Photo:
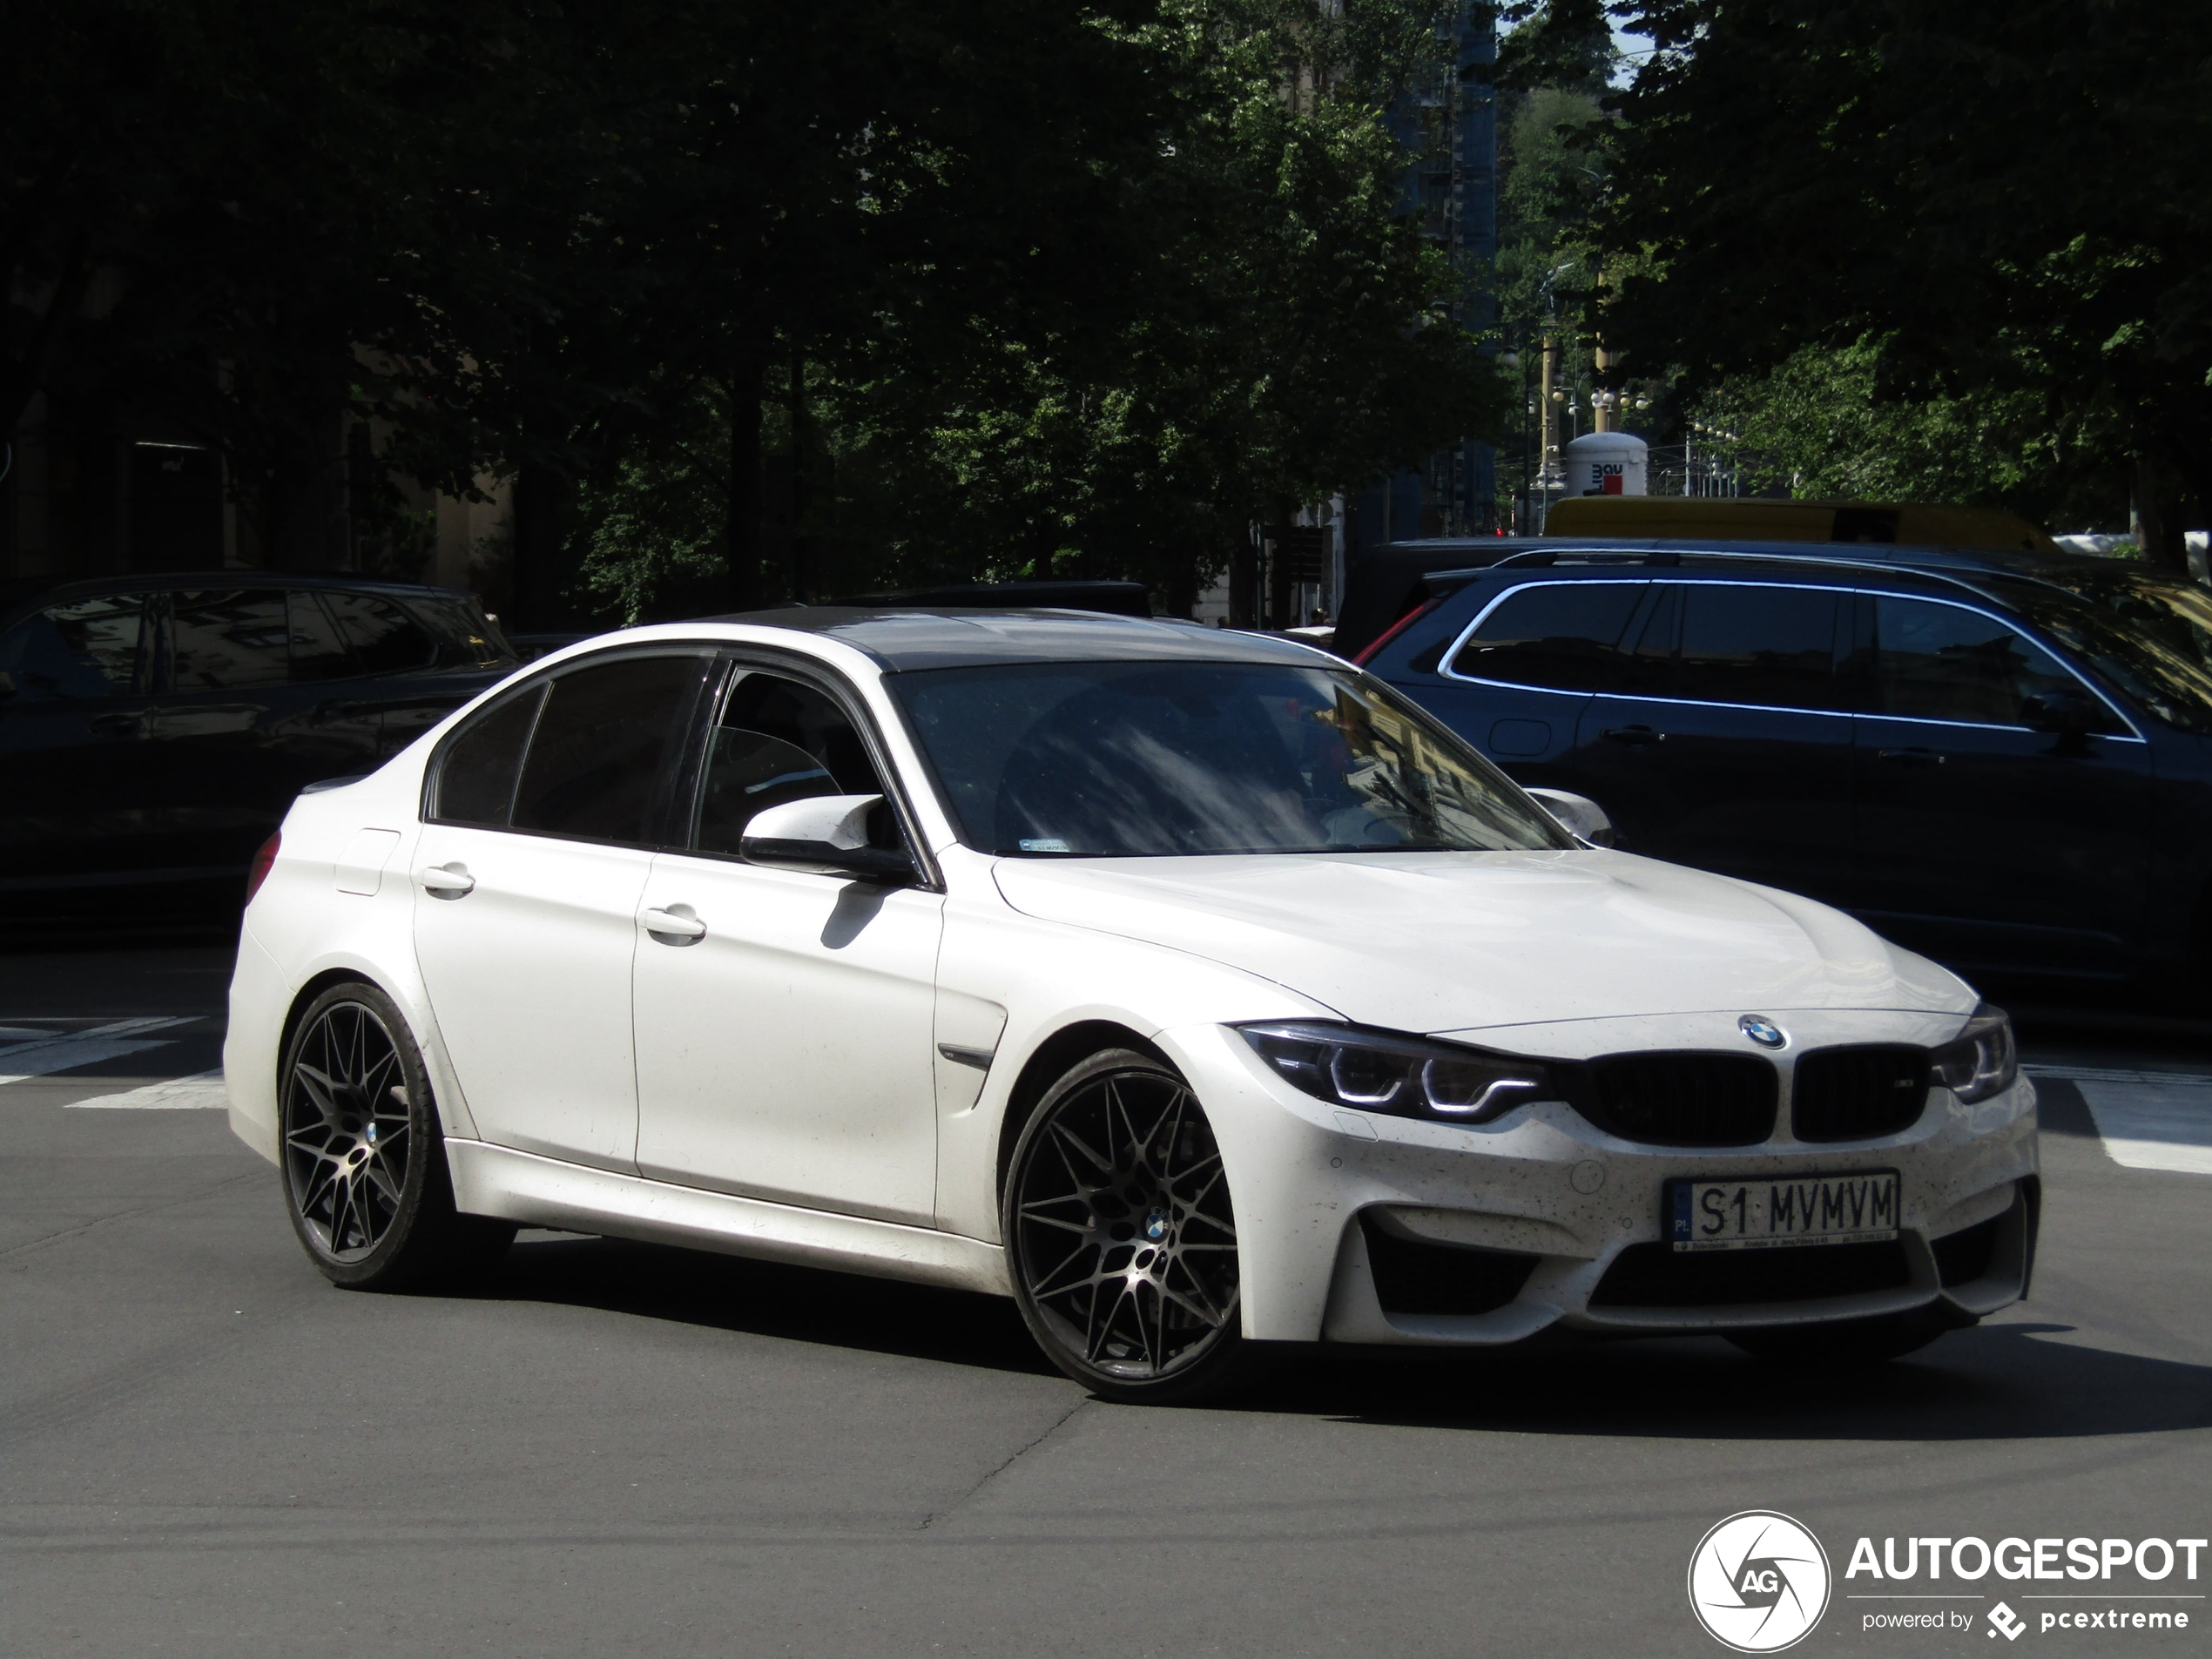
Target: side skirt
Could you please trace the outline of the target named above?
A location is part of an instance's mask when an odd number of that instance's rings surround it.
[[[445,1142],[456,1206],[462,1211],[549,1228],[638,1239],[1004,1296],[1012,1294],[1003,1252],[1000,1246],[956,1234],[782,1204],[581,1166],[482,1142],[449,1138]]]

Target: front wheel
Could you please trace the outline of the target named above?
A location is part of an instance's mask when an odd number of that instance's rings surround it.
[[[304,1012],[287,1046],[280,1078],[280,1164],[287,1212],[316,1268],[334,1283],[348,1288],[393,1290],[482,1271],[504,1253],[516,1230],[512,1224],[456,1213],[437,1112],[422,1062],[395,1005],[373,985],[352,981],[324,991]]]
[[[1239,1335],[1238,1258],[1235,1217],[1220,1151],[1205,1115],[1184,1079],[1157,1060],[1131,1050],[1108,1050],[1077,1065],[1052,1087],[1020,1134],[1003,1197],[1002,1224],[1017,1303],[1033,1335],[1055,1366],[1102,1397],[1130,1403],[1185,1402],[1223,1391],[1244,1373],[1249,1357]]]

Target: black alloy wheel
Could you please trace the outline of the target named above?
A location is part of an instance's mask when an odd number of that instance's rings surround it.
[[[1239,1336],[1238,1258],[1235,1217],[1220,1150],[1205,1115],[1187,1083],[1159,1061],[1130,1049],[1093,1055],[1055,1082],[1026,1124],[1013,1154],[1001,1218],[1017,1300],[1033,1335],[1056,1366],[1103,1397],[1135,1403],[1186,1401],[1219,1392],[1243,1372],[1248,1355]]]
[[[395,1289],[482,1269],[502,1254],[516,1231],[512,1224],[457,1214],[454,1205],[435,1105],[420,1056],[394,1003],[373,986],[355,981],[327,989],[303,1013],[286,1051],[280,1087],[280,1164],[288,1213],[313,1261],[332,1282],[349,1288]]]

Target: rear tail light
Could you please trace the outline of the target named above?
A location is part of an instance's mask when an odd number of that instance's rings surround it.
[[[281,837],[280,832],[271,835],[254,854],[249,872],[246,892],[246,902],[250,904],[270,873],[280,850]]]
[[[1354,664],[1364,667],[1376,657],[1400,634],[1437,606],[1447,595],[1440,594],[1429,598],[1408,612],[1353,658]]]

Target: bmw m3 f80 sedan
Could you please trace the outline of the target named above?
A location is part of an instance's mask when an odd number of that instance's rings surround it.
[[[557,651],[477,698],[365,779],[302,795],[263,855],[245,921],[226,1055],[234,1129],[278,1166],[294,1227],[317,1267],[342,1285],[390,1286],[485,1263],[524,1224],[639,1238],[1010,1295],[1050,1359],[1103,1395],[1167,1400],[1217,1389],[1271,1343],[1496,1345],[1546,1332],[1716,1333],[1765,1355],[1876,1358],[1906,1351],[2021,1296],[2033,1263],[2038,1191],[2034,1106],[2004,1018],[1956,978],[1834,911],[1781,892],[1608,850],[1591,802],[1537,799],[1380,682],[1302,645],[1168,622],[1067,614],[808,610],[631,631]]]

